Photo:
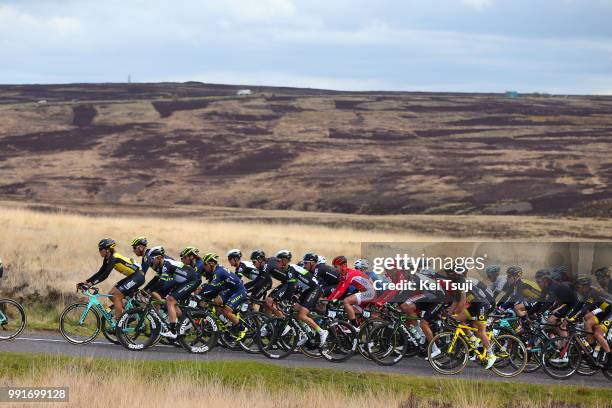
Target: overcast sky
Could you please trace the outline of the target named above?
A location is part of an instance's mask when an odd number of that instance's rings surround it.
[[[135,82],[192,80],[213,83],[297,86],[349,90],[504,91],[612,94],[612,0],[211,0],[0,0],[0,83],[126,82],[129,73]]]

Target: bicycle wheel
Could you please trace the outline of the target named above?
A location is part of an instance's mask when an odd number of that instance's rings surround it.
[[[526,338],[523,338],[523,342],[526,344],[528,356],[527,357],[527,363],[524,370],[525,373],[529,373],[537,371],[542,365],[541,360],[541,352],[543,345],[544,340],[536,334],[532,334]]]
[[[428,360],[433,369],[437,372],[446,375],[453,375],[462,371],[468,363],[468,346],[464,339],[459,336],[453,344],[454,332],[444,332],[436,335],[432,340],[428,346]],[[436,347],[439,353],[434,356],[433,352]]]
[[[526,347],[520,339],[512,335],[504,334],[492,338],[491,344],[495,355],[497,359],[495,363],[490,369],[499,376],[507,378],[516,376],[523,372],[527,363],[528,352]]]
[[[334,321],[325,328],[329,333],[326,344],[321,346],[321,354],[328,361],[336,363],[343,362],[352,357],[356,350],[357,346],[357,334],[353,326],[346,322],[338,321]]]
[[[408,348],[408,337],[401,327],[396,325],[392,322],[388,321],[379,321],[379,323],[370,328],[370,332],[367,338],[368,353],[372,360],[380,365],[387,366],[395,365],[402,360],[406,353]]]
[[[24,329],[26,325],[26,314],[22,306],[17,302],[10,299],[0,299],[0,340],[9,340],[18,336]]]
[[[129,350],[136,351],[145,349],[153,345],[158,339],[160,335],[161,323],[155,315],[150,310],[139,308],[134,308],[123,313],[117,324],[116,334],[122,346]]]
[[[273,359],[280,359],[285,358],[291,354],[297,347],[299,329],[290,320],[283,318],[268,318],[258,329],[258,340],[261,352],[267,357]]]
[[[257,312],[247,313],[244,317],[241,317],[241,321],[247,329],[247,332],[244,338],[238,342],[242,350],[248,353],[252,354],[256,354],[260,353],[259,344],[258,346],[257,338],[258,332],[257,327],[259,326],[258,322],[263,319],[262,313]]]
[[[202,354],[209,351],[217,345],[217,341],[218,333],[217,326],[213,318],[206,311],[192,311],[190,316],[183,317],[179,323],[178,328],[180,336],[178,339],[179,344],[189,352],[197,354]]]
[[[98,310],[94,308],[88,308],[88,304],[84,303],[76,303],[67,307],[60,316],[60,321],[59,328],[62,335],[69,343],[78,345],[90,343],[97,337],[101,329],[101,319]]]
[[[541,354],[542,366],[547,374],[553,378],[558,379],[567,379],[574,375],[581,363],[581,350],[572,337],[556,337],[546,342],[543,346]]]

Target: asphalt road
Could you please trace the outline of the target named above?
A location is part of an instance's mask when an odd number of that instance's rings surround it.
[[[68,343],[58,334],[35,332],[24,332],[19,338],[9,341],[0,342],[0,351],[5,351],[27,353],[42,353],[86,357],[104,357],[119,360],[154,360],[229,361],[256,361],[289,367],[309,367],[338,369],[355,372],[376,372],[420,376],[450,378],[435,374],[427,362],[419,358],[411,358],[403,360],[395,366],[383,367],[364,359],[357,354],[346,362],[337,364],[328,362],[324,360],[312,359],[300,354],[296,354],[282,360],[274,360],[268,359],[261,355],[230,351],[218,347],[205,354],[199,355],[189,353],[173,346],[158,345],[143,351],[128,351],[120,346],[109,343],[101,336],[95,341],[87,345],[79,346]],[[541,370],[534,373],[524,373],[517,377],[510,379],[501,378],[479,366],[469,365],[457,378],[480,380],[490,380],[504,382],[521,382],[535,384],[578,385],[594,387],[612,387],[612,383],[599,373],[591,377],[583,377],[576,375],[568,380],[562,381],[550,378]]]

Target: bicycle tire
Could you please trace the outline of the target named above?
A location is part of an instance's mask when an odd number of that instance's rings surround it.
[[[17,327],[11,334],[5,335],[3,333],[6,329],[7,324],[0,325],[0,341],[11,340],[15,338],[20,335],[25,328],[27,323],[27,316],[25,311],[21,304],[11,299],[0,299],[0,307],[6,314],[6,305],[11,305],[15,307],[17,314],[20,319],[20,323],[19,321]]]
[[[88,344],[95,340],[99,334],[101,329],[101,317],[97,309],[91,307],[87,312],[87,316],[89,313],[93,313],[95,320],[96,327],[93,333],[82,340],[78,340],[72,337],[70,333],[65,329],[69,325],[67,321],[67,315],[74,309],[80,308],[87,309],[88,305],[87,303],[74,303],[65,308],[63,312],[61,313],[59,321],[59,330],[62,335],[69,343],[77,345],[81,345]]]

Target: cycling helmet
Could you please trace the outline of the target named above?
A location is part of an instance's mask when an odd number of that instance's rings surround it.
[[[211,262],[218,263],[219,256],[215,253],[206,253],[202,258],[203,262],[206,263],[207,263]]]
[[[113,239],[109,238],[106,238],[99,241],[98,246],[99,249],[113,249],[116,247],[116,243]]]
[[[313,262],[317,263],[319,258],[317,254],[313,253],[306,253],[303,258],[303,262]]]
[[[551,279],[551,271],[547,269],[541,269],[536,272],[535,277],[537,279]]]
[[[282,259],[286,259],[291,260],[292,256],[292,255],[291,251],[284,249],[279,251],[278,251],[275,256],[277,258]]]
[[[252,252],[250,258],[251,260],[266,259],[265,252],[262,250],[257,249]]]
[[[487,275],[491,275],[498,274],[500,271],[500,266],[498,265],[490,265],[485,268],[485,272]]]
[[[576,279],[576,284],[579,285],[583,285],[590,286],[591,284],[591,278],[587,275],[583,274],[579,274]]]
[[[346,265],[347,263],[348,262],[346,257],[344,256],[337,256],[332,260],[332,264],[333,266]]]
[[[355,261],[354,265],[355,269],[357,269],[363,271],[367,271],[369,268],[369,263],[367,259],[359,259]]]
[[[318,257],[317,264],[325,264],[326,262],[326,258],[322,256],[319,255]]]
[[[511,265],[513,266],[509,266],[506,271],[507,276],[514,277],[521,277],[523,273],[522,267],[521,267],[517,265]]]
[[[180,257],[190,256],[188,255],[198,256],[199,254],[199,250],[197,247],[191,246],[186,246],[180,253]]]
[[[608,267],[604,267],[597,269],[594,273],[594,274],[598,279],[602,279],[609,278],[610,276],[610,268]]]
[[[146,237],[142,236],[141,236],[134,238],[132,241],[132,247],[137,247],[135,246],[142,245],[147,246],[148,242]]]
[[[228,259],[235,258],[241,258],[242,256],[242,254],[240,250],[238,249],[230,249],[232,250],[228,251],[226,255]]]
[[[151,248],[149,252],[148,251],[148,255],[150,258],[154,258],[160,256],[164,256],[165,254],[165,250],[164,248],[160,246],[156,246],[156,247]]]
[[[561,281],[568,272],[568,268],[565,266],[560,266],[553,268],[551,271],[551,279],[555,280],[556,281]]]

